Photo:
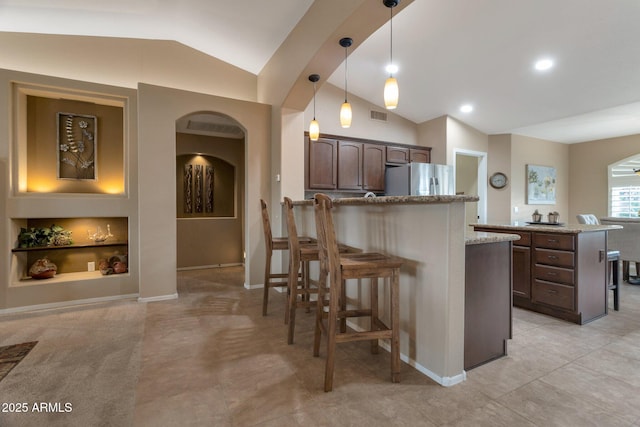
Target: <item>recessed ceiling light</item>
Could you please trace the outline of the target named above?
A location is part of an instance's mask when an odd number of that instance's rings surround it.
[[[460,111],[464,113],[469,113],[473,111],[473,106],[469,104],[465,104],[460,107]]]
[[[544,71],[548,70],[554,66],[553,61],[550,59],[540,59],[542,60],[538,60],[535,64],[535,69],[539,71]]]

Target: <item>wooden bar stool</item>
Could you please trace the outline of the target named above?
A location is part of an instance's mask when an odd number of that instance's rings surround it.
[[[312,300],[310,295],[317,294],[317,286],[313,286],[309,277],[309,261],[319,261],[319,253],[317,243],[302,243],[299,241],[293,208],[293,201],[289,198],[285,196],[284,200],[289,248],[288,298],[288,305],[285,315],[285,321],[288,325],[288,344],[292,344],[294,339],[295,321],[297,308],[303,307],[308,309],[316,304]]]
[[[318,290],[317,281],[311,281],[309,274],[309,267],[310,261],[319,261],[319,251],[317,242],[300,241],[297,232],[293,207],[293,201],[289,198],[285,196],[284,200],[289,248],[288,304],[288,308],[285,314],[285,321],[288,325],[288,344],[293,344],[295,327],[296,312],[298,308],[306,308],[308,312],[310,308],[316,306],[316,300],[312,300],[312,295],[317,295]],[[356,250],[339,244],[337,249],[341,254],[345,254],[351,250]]]
[[[332,391],[333,383],[336,344],[345,342],[367,340],[371,341],[371,353],[378,353],[378,339],[389,339],[391,350],[391,378],[393,382],[399,382],[400,368],[399,327],[399,270],[402,264],[400,260],[378,253],[362,253],[343,256],[339,254],[332,212],[333,205],[331,199],[323,194],[315,194],[314,205],[321,270],[318,291],[318,303],[316,307],[316,323],[313,354],[318,357],[322,332],[327,336],[327,355],[324,386],[325,392]],[[347,309],[346,300],[345,281],[349,279],[365,279],[371,279],[370,308]],[[389,278],[391,287],[390,298],[390,326],[385,325],[378,317],[378,278]],[[349,317],[370,317],[370,331],[350,332],[343,326]],[[328,292],[328,312],[325,312],[325,299]],[[327,287],[327,272],[330,280]]]
[[[287,286],[288,277],[288,273],[271,273],[271,262],[274,250],[289,250],[288,238],[284,237],[273,237],[270,222],[267,206],[264,200],[260,199],[264,235],[266,251],[264,284],[263,303],[263,308],[262,312],[263,316],[267,316],[267,311],[269,296],[269,288]],[[312,240],[308,237],[300,237],[299,241],[309,242]]]

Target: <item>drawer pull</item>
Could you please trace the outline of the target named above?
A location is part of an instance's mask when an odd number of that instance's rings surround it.
[[[552,260],[558,260],[558,256],[550,255],[548,255],[548,258]]]
[[[557,243],[560,242],[556,239],[548,239],[548,243]]]
[[[554,289],[548,289],[547,292],[549,295],[553,295],[558,294],[558,291]]]
[[[547,272],[547,275],[550,276],[556,276],[559,275],[555,272]]]

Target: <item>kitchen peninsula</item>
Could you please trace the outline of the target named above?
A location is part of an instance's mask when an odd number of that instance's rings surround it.
[[[400,321],[401,331],[400,342],[402,359],[446,387],[465,380],[464,363],[465,250],[465,202],[478,201],[477,196],[444,196],[403,196],[368,198],[338,198],[334,200],[334,214],[337,237],[340,242],[367,251],[381,252],[401,258],[404,264],[400,277]],[[315,236],[315,225],[312,200],[294,201],[298,233]],[[349,286],[348,298],[362,298],[367,296],[354,293],[353,286]],[[363,292],[363,287],[354,292]]]
[[[513,304],[518,307],[528,309],[580,324],[586,323],[606,315],[607,309],[607,231],[622,228],[614,225],[567,224],[563,225],[473,224],[475,230],[518,234],[521,238],[513,245]]]

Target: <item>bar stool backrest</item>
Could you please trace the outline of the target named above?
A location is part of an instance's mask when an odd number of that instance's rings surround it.
[[[260,199],[262,216],[263,230],[265,241],[267,251],[269,252],[273,251],[273,238],[270,223],[269,215],[266,203],[263,199]]]

